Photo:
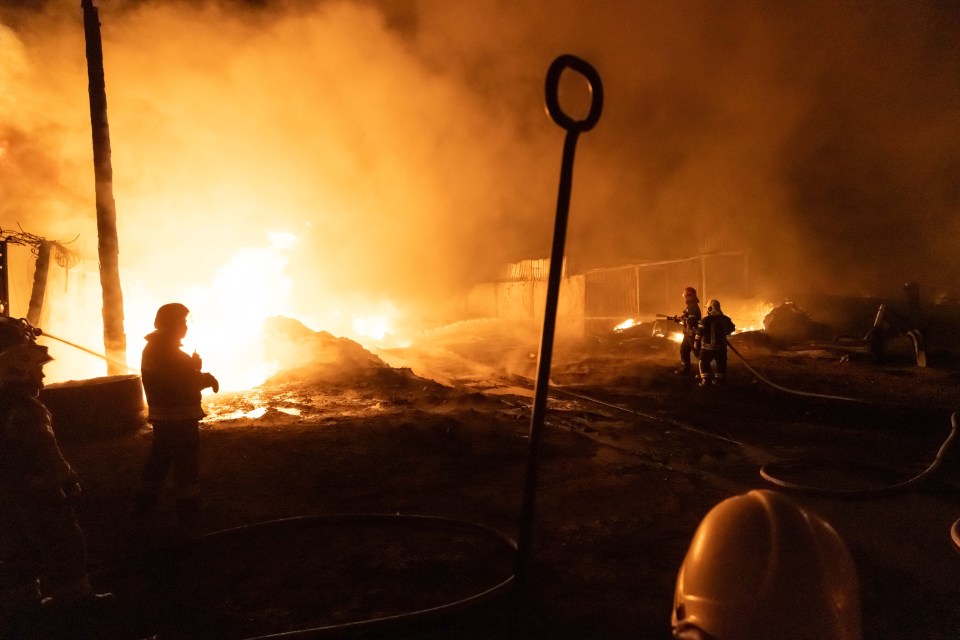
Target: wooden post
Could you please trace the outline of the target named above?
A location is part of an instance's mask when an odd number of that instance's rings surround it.
[[[39,327],[40,323],[42,310],[48,278],[51,247],[51,241],[44,240],[40,242],[35,266],[34,280],[26,319],[33,327]]]
[[[9,309],[10,305],[9,294],[9,274],[8,251],[8,243],[6,239],[0,240],[0,316],[5,317],[9,317]]]
[[[94,161],[98,236],[98,249],[103,305],[102,309],[105,353],[108,359],[108,376],[126,373],[126,338],[124,328],[123,300],[119,272],[119,251],[116,220],[116,212],[112,186],[111,150],[107,112],[100,26],[98,11],[91,0],[82,0],[81,6],[83,10]]]

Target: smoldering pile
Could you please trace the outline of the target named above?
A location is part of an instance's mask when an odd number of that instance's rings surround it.
[[[276,315],[264,321],[263,343],[268,355],[280,366],[279,370],[265,381],[262,387],[322,387],[328,394],[340,390],[384,392],[391,396],[404,395],[405,391],[415,390],[421,399],[447,397],[448,388],[434,380],[417,375],[408,367],[394,367],[350,338],[335,336],[326,331],[314,331],[296,319]]]

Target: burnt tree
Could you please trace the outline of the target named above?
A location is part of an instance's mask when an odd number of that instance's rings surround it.
[[[100,25],[98,11],[91,0],[82,0],[81,5],[83,10],[94,161],[98,236],[98,252],[103,300],[104,345],[108,363],[108,375],[117,375],[125,372],[126,356],[123,303],[119,271],[119,249],[117,233],[115,200],[113,196],[111,154],[106,98]]]

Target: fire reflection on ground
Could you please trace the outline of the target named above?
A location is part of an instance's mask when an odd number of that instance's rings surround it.
[[[207,414],[203,425],[224,427],[257,425],[268,426],[282,426],[308,421],[321,423],[327,419],[347,417],[363,417],[385,411],[383,396],[373,397],[354,390],[327,388],[321,393],[316,386],[307,384],[289,383],[277,385],[266,385],[246,391],[204,397],[204,409]]]

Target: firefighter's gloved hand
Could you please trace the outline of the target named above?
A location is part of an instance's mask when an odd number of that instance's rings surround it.
[[[219,382],[212,374],[206,373],[207,378],[208,386],[212,389],[215,394],[219,391]]]

